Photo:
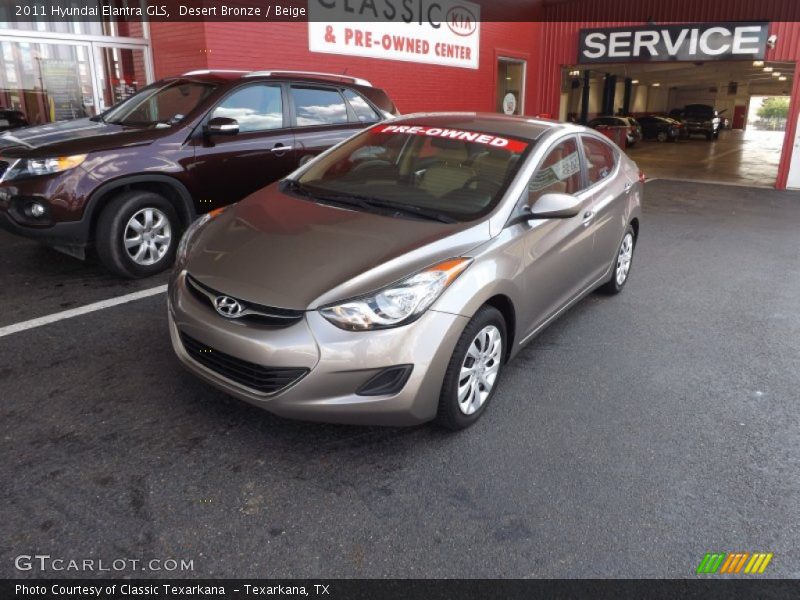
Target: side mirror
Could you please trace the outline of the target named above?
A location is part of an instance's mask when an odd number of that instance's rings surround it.
[[[209,120],[205,128],[205,133],[208,135],[234,135],[239,133],[239,125],[236,119],[224,117],[216,117]]]
[[[569,194],[550,192],[552,193],[546,193],[537,199],[530,209],[530,218],[538,219],[551,218],[570,218],[576,216],[580,211],[581,200]]]

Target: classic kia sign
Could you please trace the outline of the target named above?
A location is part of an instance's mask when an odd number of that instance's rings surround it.
[[[478,69],[480,30],[480,6],[475,3],[456,0],[402,0],[366,0],[357,2],[330,0],[309,0],[309,51],[432,64],[473,69]]]
[[[580,64],[649,61],[691,61],[764,59],[766,52],[769,24],[764,22],[739,22],[735,23],[718,23],[671,25],[651,25],[636,27],[585,29],[580,30],[578,60]]]

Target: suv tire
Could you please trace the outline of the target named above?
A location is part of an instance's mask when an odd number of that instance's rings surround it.
[[[505,320],[500,312],[493,307],[485,305],[474,315],[465,328],[456,345],[446,371],[440,396],[436,420],[439,425],[451,430],[459,430],[470,426],[478,420],[485,410],[495,393],[502,373],[507,341]],[[474,394],[467,388],[465,398],[459,401],[459,388],[463,385],[474,385],[476,402],[465,410],[464,403]],[[473,370],[472,374],[463,377],[462,372],[464,368]],[[484,386],[489,380],[491,385],[487,390]],[[481,369],[480,378],[475,370]],[[487,396],[482,396],[483,392],[488,392]]]
[[[174,208],[168,200],[157,193],[141,190],[132,190],[119,194],[111,199],[101,213],[97,224],[95,241],[98,258],[107,269],[118,275],[129,278],[138,278],[156,274],[170,267],[173,263],[182,228]]]

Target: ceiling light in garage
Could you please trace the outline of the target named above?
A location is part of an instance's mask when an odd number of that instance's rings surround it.
[[[754,61],[753,60],[752,66],[755,67],[760,67],[764,66],[764,61],[758,60]]]
[[[785,76],[781,76],[777,79],[779,79],[779,81],[786,81],[787,79],[787,77]]]
[[[633,84],[638,84],[639,82],[639,80],[637,79],[635,79],[630,82]]]
[[[773,68],[768,66],[769,67],[764,67],[763,71],[766,72],[772,72],[773,70]]]
[[[658,83],[653,83],[652,86],[654,87],[658,87],[662,84]]]
[[[780,72],[773,72],[772,75],[774,77],[778,77],[780,76]]]

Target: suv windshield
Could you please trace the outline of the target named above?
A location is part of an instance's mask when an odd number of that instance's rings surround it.
[[[384,123],[371,128],[318,161],[296,180],[287,182],[285,188],[313,200],[346,204],[362,210],[372,210],[450,222],[471,220],[490,212],[500,199],[522,163],[521,159],[533,145],[532,141],[498,136],[482,132],[418,125],[393,125]]]
[[[103,114],[102,118],[105,122],[133,126],[172,125],[178,123],[189,114],[216,88],[216,84],[191,81],[174,81],[167,83],[158,83],[144,89]]]

